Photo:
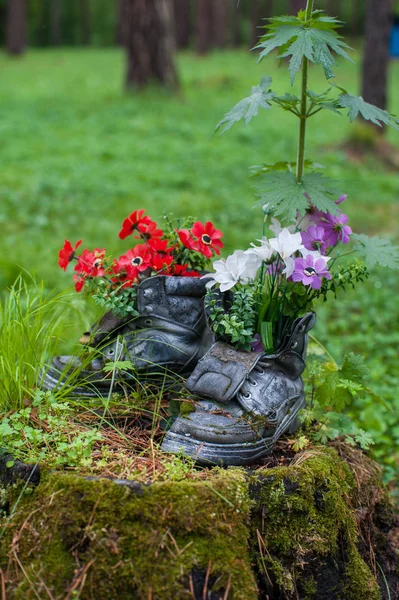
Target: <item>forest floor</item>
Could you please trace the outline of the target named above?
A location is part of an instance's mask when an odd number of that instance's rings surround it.
[[[275,89],[284,94],[290,85],[284,69],[278,69],[270,59],[257,66],[254,56],[243,51],[215,52],[203,59],[186,52],[178,57],[182,92],[177,97],[152,89],[139,95],[126,95],[123,90],[123,56],[121,50],[57,50],[30,51],[23,59],[12,59],[0,54],[0,68],[3,75],[0,91],[0,134],[3,141],[0,156],[0,218],[1,230],[0,285],[4,290],[24,268],[49,288],[65,289],[71,285],[70,278],[58,269],[55,257],[65,238],[75,241],[83,237],[85,247],[106,247],[113,254],[123,253],[129,247],[116,236],[123,218],[136,208],[145,208],[154,219],[172,211],[177,216],[192,215],[202,220],[211,220],[225,233],[226,253],[236,248],[245,248],[261,235],[261,216],[253,207],[254,196],[248,166],[288,159],[295,161],[297,125],[292,116],[281,111],[265,112],[247,127],[239,125],[223,136],[212,136],[216,124],[230,108],[256,85],[264,72],[273,76]],[[372,397],[355,403],[354,414],[359,424],[376,438],[375,455],[386,467],[386,479],[392,479],[399,468],[394,454],[399,442],[399,399],[396,393],[399,383],[398,347],[399,335],[392,326],[399,321],[397,274],[381,270],[373,272],[367,283],[318,308],[319,322],[315,333],[338,362],[346,351],[362,352],[371,371],[372,385],[391,408],[376,405]],[[327,175],[342,183],[341,192],[350,195],[344,206],[355,231],[371,234],[383,233],[398,241],[399,176],[373,153],[355,161],[343,149],[350,132],[349,120],[327,113],[314,118],[308,137],[307,158],[324,165]],[[343,63],[337,71],[337,84],[356,94],[358,89],[359,60],[357,66]],[[399,62],[392,62],[390,82],[390,111],[399,114]],[[329,86],[313,68],[310,73],[310,88],[320,92]],[[82,320],[75,332],[83,332],[94,313],[89,305]],[[399,147],[399,134],[387,131],[388,141]],[[74,332],[69,330],[64,348],[70,348]]]

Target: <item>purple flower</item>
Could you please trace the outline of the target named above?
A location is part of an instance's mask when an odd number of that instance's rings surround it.
[[[302,238],[302,242],[307,250],[317,250],[321,253],[325,253],[327,248],[327,244],[328,236],[326,236],[326,232],[323,226],[321,225],[312,225],[305,231],[301,233]]]
[[[329,245],[334,246],[339,242],[346,245],[350,240],[350,235],[352,231],[351,227],[346,225],[348,219],[347,215],[342,213],[338,215],[331,215],[330,213],[326,213],[324,219],[324,223],[323,223],[325,230],[326,240],[328,240]]]
[[[295,258],[295,268],[291,278],[295,282],[301,282],[306,286],[310,285],[313,289],[318,290],[321,286],[321,278],[331,279],[331,276],[327,268],[327,260],[323,257],[319,257],[317,258],[311,255],[308,255],[303,258]]]
[[[251,349],[254,352],[264,352],[264,347],[259,334],[257,332],[254,337],[254,340],[250,343]]]
[[[346,200],[347,198],[347,194],[343,194],[345,195],[340,196],[338,200],[334,202],[336,203],[335,204],[339,205],[340,204]]]

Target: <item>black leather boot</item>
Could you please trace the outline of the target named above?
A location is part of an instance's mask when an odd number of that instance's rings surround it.
[[[184,417],[178,417],[164,438],[162,445],[163,451],[188,454],[203,464],[244,465],[252,464],[272,451],[278,439],[286,432],[293,433],[298,426],[297,414],[305,405],[304,389],[302,375],[305,365],[308,338],[307,333],[315,324],[315,314],[310,313],[296,320],[277,353],[269,356],[261,352],[240,352],[225,344],[217,342],[199,362],[186,384],[187,389],[197,395],[209,398],[197,402],[195,411]]]
[[[118,376],[120,380],[128,380],[141,374],[178,373],[186,376],[190,374],[199,360],[211,346],[213,338],[206,324],[203,298],[206,291],[206,280],[196,277],[155,276],[145,280],[138,286],[137,297],[137,309],[140,316],[129,320],[119,320],[108,313],[89,333],[88,337],[98,350],[98,356],[87,365],[83,365],[82,361],[73,356],[60,356],[53,358],[51,365],[43,375],[41,387],[48,390],[53,390],[60,386],[71,384],[71,392],[75,395],[91,396],[108,395],[110,388],[111,380],[102,369],[107,361],[131,361],[133,369]],[[79,371],[78,382],[69,381],[72,370]]]

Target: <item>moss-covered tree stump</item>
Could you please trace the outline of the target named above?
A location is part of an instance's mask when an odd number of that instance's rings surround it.
[[[6,468],[7,457],[0,464],[2,518],[0,544],[1,589],[5,599],[68,599],[77,598],[95,600],[129,599],[178,600],[183,599],[214,600],[225,599],[376,600],[380,598],[397,598],[399,580],[395,552],[395,520],[391,500],[381,484],[378,467],[359,451],[337,442],[333,447],[318,446],[293,456],[285,465],[248,471],[240,468],[214,469],[209,475],[178,482],[158,482],[151,485],[100,478],[87,478],[63,472],[32,471],[32,467],[17,464]]]

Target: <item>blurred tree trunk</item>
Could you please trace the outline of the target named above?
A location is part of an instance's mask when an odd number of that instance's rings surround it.
[[[242,5],[238,0],[231,0],[231,7],[232,19],[231,17],[232,25],[231,24],[232,32],[232,43],[234,47],[238,47],[242,44],[241,27]]]
[[[212,11],[211,14],[211,38],[213,47],[220,48],[225,47],[226,43],[227,14],[227,5],[226,0],[217,0],[217,2],[213,1],[211,4]]]
[[[91,19],[90,0],[80,0],[79,3],[80,13],[81,35],[81,40],[83,45],[90,45],[91,37]]]
[[[298,12],[306,7],[306,0],[290,0],[290,14],[296,15]]]
[[[196,42],[197,50],[198,54],[203,55],[207,53],[211,48],[212,32],[212,0],[197,0],[197,12],[196,19],[197,23]]]
[[[337,17],[340,13],[340,4],[341,4],[340,0],[327,0],[327,13],[331,16]]]
[[[6,41],[7,47],[9,54],[18,55],[23,53],[26,47],[27,12],[26,0],[8,0],[8,11],[7,24]]]
[[[174,61],[175,43],[175,37],[173,19],[173,6],[171,0],[124,0],[122,18],[124,22],[124,34],[127,59],[126,82],[127,89],[136,88],[140,89],[155,81],[166,87],[173,88],[178,87],[178,79]]]
[[[59,46],[61,43],[61,27],[62,5],[62,0],[52,0],[51,9],[51,42],[53,46]]]
[[[174,9],[176,40],[177,48],[182,49],[187,48],[190,42],[191,26],[191,0],[174,0]]]
[[[365,47],[364,52],[362,76],[362,96],[366,101],[375,105],[382,109],[386,109],[387,105],[388,74],[389,56],[389,48],[390,32],[392,23],[393,7],[392,0],[367,0],[366,9]]]

